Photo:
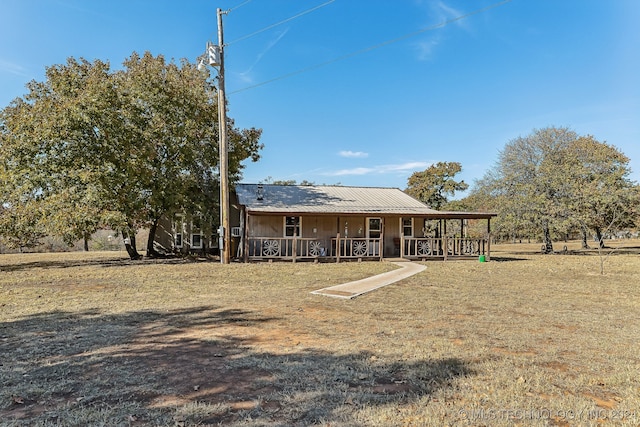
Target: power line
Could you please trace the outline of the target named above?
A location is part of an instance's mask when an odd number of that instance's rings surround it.
[[[234,11],[235,10],[251,2],[253,0],[245,0],[244,2],[228,10],[228,12]]]
[[[504,0],[488,6],[448,20],[442,22],[438,24],[432,25],[396,38],[338,57],[328,61],[304,68],[275,78],[263,82],[230,92],[230,94],[234,94],[265,85],[277,81],[281,80],[319,68],[337,62],[389,45],[415,36],[422,33],[444,27],[450,24],[477,14],[485,12],[489,10],[503,5],[513,0]]]
[[[313,8],[312,8],[299,13],[291,17],[279,22],[275,23],[264,28],[234,40],[232,42],[226,43],[227,46],[249,38],[280,25],[298,18],[328,5],[334,2],[336,0],[330,0]],[[248,0],[239,6],[239,7],[252,0]]]

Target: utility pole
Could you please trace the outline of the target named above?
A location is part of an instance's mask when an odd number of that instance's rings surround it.
[[[225,13],[218,7],[217,12],[219,60],[218,89],[219,134],[220,204],[221,228],[220,230],[222,243],[220,255],[221,263],[226,264],[230,264],[231,246],[231,233],[229,211],[230,207],[229,200],[228,157],[227,127],[226,118],[226,105],[224,75],[224,46],[222,16]]]

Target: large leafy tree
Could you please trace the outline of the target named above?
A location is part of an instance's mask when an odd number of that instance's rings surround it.
[[[409,177],[407,187],[405,192],[410,195],[425,203],[434,209],[439,209],[458,191],[465,191],[469,186],[463,181],[457,181],[453,178],[462,170],[461,164],[457,162],[439,162],[420,172],[415,172]]]
[[[112,71],[106,62],[69,59],[66,64],[48,67],[45,82],[30,82],[27,96],[18,99],[2,111],[1,125],[3,173],[7,185],[5,206],[16,206],[27,200],[40,203],[43,213],[43,227],[69,239],[87,237],[99,227],[107,225],[123,232],[130,256],[136,259],[135,231],[142,226],[150,227],[148,253],[152,256],[155,227],[160,217],[179,209],[194,209],[207,216],[217,203],[217,108],[215,87],[189,62],[166,62],[164,57],[133,53],[118,71]],[[242,160],[258,160],[260,129],[237,129],[229,119],[231,151],[229,165],[231,183],[241,176]]]
[[[492,206],[499,214],[497,221],[500,233],[511,236],[540,236],[544,244],[544,252],[553,252],[552,236],[561,236],[577,229],[598,232],[605,227],[629,225],[632,219],[634,185],[628,178],[629,170],[627,158],[614,147],[598,141],[591,136],[583,137],[568,128],[560,127],[549,127],[535,130],[529,135],[511,140],[500,153],[498,161],[473,188],[472,195],[475,200]]]
[[[583,240],[583,248],[587,246],[587,232],[591,231],[595,234],[598,245],[603,246],[602,231],[613,231],[612,228],[620,228],[633,226],[637,215],[637,207],[639,202],[634,184],[629,178],[630,172],[629,159],[615,147],[609,144],[598,141],[591,135],[579,137],[569,145],[562,155],[566,166],[564,182],[569,188],[565,195],[564,203],[570,212],[572,221],[582,230]]]
[[[101,220],[96,211],[106,214],[104,207],[107,201],[95,199],[88,188],[94,189],[100,165],[100,156],[95,154],[99,146],[108,144],[103,140],[105,134],[122,135],[117,129],[109,130],[98,121],[91,127],[91,122],[100,117],[106,122],[115,105],[108,64],[98,61],[92,64],[85,61],[69,60],[66,66],[52,66],[47,69],[45,82],[30,82],[27,87],[30,92],[23,98],[18,98],[2,111],[0,117],[0,133],[1,137],[0,158],[2,162],[5,213],[17,211],[41,212],[37,220],[31,224],[39,229],[41,234],[53,231],[68,240],[90,235]],[[3,226],[0,230],[5,237],[17,241],[21,240],[19,229]],[[26,233],[23,238],[28,238],[31,233]]]

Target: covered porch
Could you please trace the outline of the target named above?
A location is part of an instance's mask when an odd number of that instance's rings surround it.
[[[332,260],[336,262],[351,260],[381,260],[385,258],[397,258],[417,260],[440,260],[477,258],[481,255],[485,255],[486,261],[490,260],[490,237],[476,238],[445,237],[441,238],[427,237],[401,237],[399,244],[400,254],[385,254],[382,243],[382,238],[374,239],[341,237],[337,236],[330,239],[322,240],[311,238],[285,237],[257,237],[249,238],[247,242],[247,251],[245,261],[277,260],[276,259],[292,261],[303,260]]]
[[[491,237],[490,222],[493,214],[443,212],[448,217],[392,217],[374,218],[381,223],[380,232],[373,236],[367,231],[364,236],[350,237],[345,227],[345,235],[324,233],[324,237],[301,237],[297,235],[297,227],[291,236],[275,236],[271,235],[251,236],[247,233],[238,243],[238,257],[246,262],[271,260],[304,261],[326,261],[335,262],[357,260],[382,260],[386,258],[417,260],[436,260],[477,259],[482,255],[487,262],[491,258],[490,246]],[[483,236],[470,235],[468,221],[477,219],[486,220],[486,230]],[[294,218],[301,223],[311,222],[312,217],[284,217],[285,222]],[[344,218],[336,218],[330,221],[340,224],[349,224]],[[359,223],[355,217],[349,217],[351,223]],[[373,219],[367,217],[361,220],[365,223]],[[436,225],[431,229],[427,228],[427,223]],[[415,225],[422,220],[423,227]],[[247,216],[247,223],[252,222]],[[457,222],[456,228],[451,226]]]
[[[351,260],[382,260],[386,258],[400,258],[420,260],[437,259],[441,260],[484,257],[490,260],[490,220],[496,214],[477,212],[451,212],[434,210],[396,188],[343,187],[339,186],[294,186],[251,184],[239,184],[236,188],[236,227],[232,230],[233,242],[232,252],[236,259],[246,262],[269,260],[301,261],[305,260],[337,262]]]

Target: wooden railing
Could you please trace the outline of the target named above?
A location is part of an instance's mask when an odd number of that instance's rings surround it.
[[[313,238],[285,237],[250,237],[248,241],[247,255],[249,259],[311,259],[325,257],[333,257],[338,259],[381,258],[382,254],[382,239],[356,238],[344,238],[338,237],[325,240]]]
[[[349,259],[372,258],[382,258],[383,251],[381,238],[358,238],[338,237],[332,239],[332,246],[333,252],[332,256],[336,257],[338,261],[342,258]]]
[[[439,238],[431,237],[422,237],[420,238],[406,237],[401,238],[401,257],[412,258],[442,258],[446,259],[449,257],[473,257],[481,255],[487,255],[489,250],[488,239],[484,238],[470,238],[448,237]]]
[[[334,238],[326,239],[291,237],[249,237],[247,243],[247,257],[254,260],[263,259],[285,259],[289,260],[304,259],[333,258],[337,261],[341,259],[355,259],[376,258],[380,259],[385,256],[382,238],[351,238],[338,236]],[[430,237],[401,237],[400,242],[400,257],[412,259],[438,259],[476,257],[480,255],[489,255],[489,242],[488,238]],[[390,257],[394,254],[385,254]]]
[[[316,258],[326,256],[332,251],[328,241],[322,239],[291,237],[254,237],[248,239],[248,258],[283,259],[310,258]]]

